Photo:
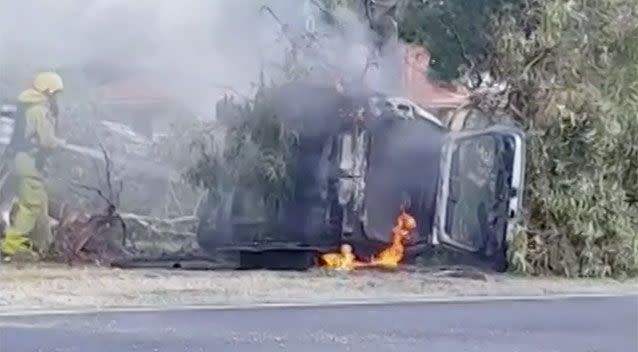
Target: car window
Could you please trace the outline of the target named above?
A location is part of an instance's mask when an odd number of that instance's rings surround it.
[[[454,153],[450,186],[450,195],[447,212],[446,231],[454,240],[477,249],[481,247],[483,242],[485,223],[488,218],[489,208],[495,199],[497,176],[496,158],[497,140],[492,135],[482,135],[482,136],[464,140],[459,143]]]

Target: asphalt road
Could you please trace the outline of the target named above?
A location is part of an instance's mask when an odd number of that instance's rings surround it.
[[[525,352],[529,351],[564,352],[638,352],[638,296],[617,298],[584,298],[543,301],[518,301],[466,303],[430,303],[366,306],[351,306],[315,308],[270,308],[246,310],[188,310],[178,311],[10,317],[0,317],[0,351],[20,352],[25,351],[131,352],[144,351],[213,351],[293,351],[297,352],[370,351],[378,352],[385,351],[453,352],[464,351],[499,352]]]

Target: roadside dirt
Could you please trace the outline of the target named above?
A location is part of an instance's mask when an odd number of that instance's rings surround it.
[[[410,269],[397,272],[330,272],[318,269],[307,272],[239,271],[177,271],[146,269],[136,270],[126,270],[91,267],[74,267],[51,265],[0,265],[0,313],[21,310],[126,307],[214,304],[233,305],[280,302],[320,302],[337,300],[380,299],[493,295],[541,295],[563,293],[623,293],[638,292],[638,280],[617,281],[613,280],[571,280],[552,278],[525,278],[508,275],[491,275],[469,270],[436,270]]]

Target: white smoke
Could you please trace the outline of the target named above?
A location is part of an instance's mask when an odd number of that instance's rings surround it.
[[[0,63],[7,72],[17,66],[25,71],[44,69],[80,70],[86,67],[104,67],[121,70],[136,78],[142,77],[160,90],[182,101],[187,105],[196,105],[212,92],[216,84],[235,86],[239,89],[254,77],[259,67],[259,42],[263,34],[277,28],[266,25],[257,11],[258,7],[241,7],[227,1],[178,1],[74,0],[58,1],[27,0],[16,2],[4,2],[0,7],[0,28],[2,35],[0,45]]]
[[[219,0],[55,0],[21,0],[0,2],[0,81],[10,81],[15,85],[26,85],[34,71],[42,69],[79,70],[98,67],[119,71],[124,75],[140,78],[199,114],[210,114],[215,100],[229,87],[248,95],[261,70],[273,62],[282,62],[288,44],[281,36],[281,27],[261,6],[268,5],[294,36],[303,34],[308,22],[314,22],[316,27],[321,27],[320,10],[310,1],[293,0],[241,1]],[[319,50],[322,61],[327,61],[344,75],[356,76],[362,73],[370,53],[367,41],[369,29],[356,15],[344,10],[339,13],[344,28],[340,36],[324,41]],[[380,85],[381,80],[377,77],[373,81]],[[306,57],[309,62],[318,57]],[[115,79],[107,75],[102,80]],[[0,95],[13,93],[0,91]]]

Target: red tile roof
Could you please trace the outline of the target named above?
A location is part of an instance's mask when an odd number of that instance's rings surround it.
[[[404,96],[425,108],[457,107],[466,103],[469,98],[469,92],[463,86],[446,85],[429,80],[426,73],[429,67],[430,55],[426,49],[420,46],[405,44],[401,47],[404,52],[404,63],[401,75]],[[161,93],[151,84],[141,78],[128,78],[128,79],[112,82],[100,87],[99,95],[103,103],[117,105],[150,105],[170,103],[171,99]]]
[[[469,92],[465,87],[448,84],[446,85],[435,82],[427,78],[427,71],[429,67],[430,55],[426,49],[420,46],[412,45],[404,45],[404,64],[401,80],[406,97],[425,108],[457,107],[467,103],[469,96]]]

